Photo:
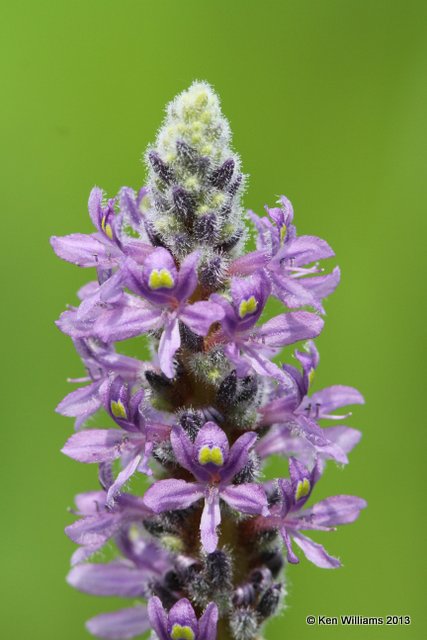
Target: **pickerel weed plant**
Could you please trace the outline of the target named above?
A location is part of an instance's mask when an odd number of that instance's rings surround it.
[[[360,498],[341,494],[306,506],[328,459],[343,465],[361,433],[346,426],[319,427],[319,421],[346,418],[335,410],[364,401],[359,392],[351,387],[333,386],[310,394],[310,381],[320,358],[312,340],[323,330],[323,299],[333,292],[339,281],[339,268],[325,274],[318,261],[335,255],[326,242],[314,236],[297,236],[291,203],[283,195],[263,218],[249,212],[247,221],[241,203],[245,180],[238,157],[230,148],[230,128],[220,109],[219,99],[209,85],[198,81],[171,102],[154,145],[145,154],[149,180],[137,194],[126,186],[111,200],[96,186],[89,195],[89,213],[96,232],[51,238],[57,256],[78,266],[95,268],[97,278],[79,290],[80,306],[67,308],[56,324],[72,339],[88,375],[74,382],[87,384],[71,392],[58,406],[59,413],[76,418],[76,432],[66,443],[62,452],[79,462],[99,464],[100,489],[76,496],[76,520],[65,532],[78,546],[67,582],[85,593],[132,598],[133,606],[88,620],[87,629],[100,638],[131,638],[151,630],[151,638],[163,640],[251,640],[260,637],[264,623],[279,610],[286,590],[283,570],[286,563],[298,563],[297,546],[311,563],[323,568],[339,568],[340,562],[302,531],[329,531],[355,520],[366,503]],[[116,351],[116,342],[147,335],[153,356],[149,363]],[[263,480],[262,467],[272,454],[284,457],[283,478]],[[142,496],[126,491],[133,474],[146,474],[151,484]],[[88,420],[102,407],[112,419],[115,428],[87,428]],[[111,562],[87,562],[112,539],[119,553]],[[274,361],[284,347],[307,340],[290,365]],[[284,312],[263,323],[262,314],[271,295],[283,303]],[[250,222],[257,231],[256,251],[244,254],[244,245]]]

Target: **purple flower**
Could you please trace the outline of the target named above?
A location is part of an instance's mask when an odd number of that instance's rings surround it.
[[[209,603],[199,620],[197,618],[193,608],[188,600],[185,598],[180,599],[167,614],[158,596],[153,596],[148,603],[148,613],[151,624],[157,635],[160,640],[215,640],[217,627],[218,615],[218,610],[217,605],[213,603]]]
[[[110,199],[105,206],[101,205],[104,195],[101,189],[95,186],[90,193],[88,205],[90,217],[97,231],[92,234],[73,234],[62,237],[52,236],[51,244],[56,254],[61,258],[82,267],[96,267],[102,281],[106,277],[101,274],[118,266],[127,255],[141,263],[153,248],[148,244],[128,235],[123,231],[124,213],[128,214],[127,219],[134,227],[137,223],[138,209],[140,202],[146,193],[146,189],[141,190],[136,199],[130,189],[126,188],[122,190],[121,199],[124,212],[116,216],[114,209],[117,199]]]
[[[233,278],[231,285],[231,303],[216,293],[210,298],[223,307],[224,317],[221,323],[221,332],[215,336],[215,341],[224,343],[224,352],[234,365],[240,377],[247,376],[251,369],[261,375],[273,377],[286,381],[287,377],[286,373],[269,359],[278,352],[280,348],[298,341],[317,336],[323,328],[323,320],[315,314],[301,311],[280,314],[259,327],[254,327],[263,310],[270,291],[270,287],[264,278],[259,273],[247,278]]]
[[[271,283],[273,295],[285,303],[289,309],[308,305],[319,311],[324,312],[321,301],[334,291],[340,280],[340,272],[337,266],[330,275],[312,276],[321,271],[317,264],[318,260],[334,256],[334,252],[324,240],[313,236],[297,236],[293,220],[293,209],[289,200],[283,196],[279,199],[280,207],[266,209],[271,220],[265,217],[259,218],[254,212],[249,214],[258,231],[257,250],[235,260],[231,267],[231,273],[245,275],[251,274],[258,270],[263,270]],[[312,267],[304,266],[316,262]]]
[[[291,539],[300,547],[307,559],[322,568],[336,568],[342,565],[340,561],[327,553],[322,545],[316,543],[302,534],[301,530],[309,530],[332,531],[337,525],[351,523],[357,519],[361,510],[367,506],[366,502],[362,499],[354,496],[340,495],[328,498],[307,509],[303,508],[310,496],[314,486],[319,478],[320,469],[315,465],[311,472],[295,459],[289,458],[290,480],[278,480],[280,502],[271,507],[271,515],[266,518],[259,518],[257,523],[260,528],[278,528],[287,550],[287,555],[289,563],[298,563],[299,561],[292,548]]]
[[[114,612],[101,614],[87,621],[86,626],[88,630],[92,635],[110,640],[126,640],[143,634],[150,629],[150,622],[148,616],[147,607],[142,605],[136,605],[136,606],[119,610]]]
[[[142,389],[131,396],[128,385],[124,384],[122,378],[115,378],[111,383],[105,399],[106,406],[111,416],[122,428],[125,432],[115,429],[97,429],[81,431],[71,436],[62,449],[64,454],[78,461],[86,463],[109,463],[120,457],[123,469],[108,490],[107,497],[107,505],[111,504],[123,486],[137,470],[148,475],[152,475],[148,464],[154,445],[169,438],[170,426],[162,423],[152,422],[145,419],[141,409],[144,393]]]
[[[317,456],[324,458],[331,458],[342,464],[348,464],[347,453],[356,445],[361,436],[360,432],[344,426],[321,429],[317,420],[326,419],[336,420],[345,418],[352,414],[338,415],[331,413],[339,408],[352,404],[362,404],[365,400],[355,388],[343,386],[332,386],[308,396],[310,381],[318,364],[319,359],[317,350],[311,341],[307,346],[307,352],[296,351],[295,356],[302,366],[302,373],[293,366],[285,365],[284,369],[289,377],[285,385],[279,386],[273,390],[272,399],[260,409],[261,419],[259,426],[275,425],[257,445],[257,453],[263,458],[274,453],[292,454],[300,454],[307,462]]]
[[[170,554],[153,542],[149,542],[141,535],[135,535],[135,523],[123,526],[116,539],[118,546],[124,557],[105,564],[97,563],[87,563],[79,564],[73,567],[67,577],[67,583],[85,593],[101,596],[117,596],[123,598],[147,598],[151,595],[152,585],[163,581],[165,576],[173,567]],[[150,626],[148,619],[146,607],[138,606],[110,613],[98,615],[86,623],[88,630],[95,635],[104,638],[129,638],[144,633]],[[143,531],[140,524],[138,534]]]
[[[85,338],[80,338],[73,341],[78,352],[88,373],[87,377],[71,380],[71,382],[90,382],[90,384],[71,392],[59,403],[56,410],[63,415],[76,418],[76,428],[80,428],[84,422],[102,406],[102,390],[111,375],[119,375],[128,382],[133,382],[141,375],[146,367],[145,363],[133,358],[116,353],[112,345],[102,343],[95,339]]]
[[[179,321],[183,322],[189,329],[198,335],[206,336],[211,325],[223,317],[222,307],[212,301],[200,301],[188,303],[198,284],[197,265],[200,253],[195,252],[186,257],[178,271],[172,256],[166,249],[158,248],[148,256],[141,269],[135,262],[128,260],[126,264],[126,285],[142,298],[125,294],[122,304],[99,316],[94,326],[94,332],[107,342],[126,339],[153,330],[163,329],[159,346],[159,360],[161,369],[166,376],[172,378],[174,374],[173,358],[181,343]]]
[[[77,508],[76,515],[82,516],[79,520],[66,527],[65,531],[68,537],[81,547],[72,555],[72,565],[76,564],[88,558],[105,545],[109,539],[118,534],[122,528],[133,521],[137,521],[152,515],[142,499],[129,494],[120,494],[112,507],[107,505],[107,491],[95,491],[76,495],[75,501]]]
[[[218,538],[216,530],[221,521],[220,498],[237,511],[247,514],[268,514],[266,495],[262,487],[255,483],[232,484],[233,478],[248,463],[248,454],[258,437],[253,432],[242,434],[230,448],[225,432],[212,422],[207,422],[200,430],[193,444],[181,427],[174,427],[171,436],[172,447],[179,464],[193,474],[197,481],[191,482],[175,479],[160,480],[150,487],[144,497],[144,503],[156,513],[171,510],[187,508],[199,499],[204,498],[204,507],[200,525],[202,546],[210,554],[217,548]]]

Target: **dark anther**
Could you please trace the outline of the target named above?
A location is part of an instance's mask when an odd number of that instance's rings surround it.
[[[153,226],[150,222],[146,220],[145,223],[145,228],[149,239],[152,245],[156,247],[160,247],[167,248],[167,245],[166,245],[161,237],[156,231]]]
[[[272,581],[272,575],[270,570],[266,567],[261,567],[252,571],[250,575],[250,580],[251,582],[257,590],[264,590],[270,586]]]
[[[229,557],[224,551],[217,550],[212,553],[207,555],[206,559],[205,570],[206,577],[213,590],[218,591],[218,590],[222,591],[229,587],[231,580],[231,562]]]
[[[223,189],[230,181],[232,177],[234,169],[235,163],[234,158],[229,158],[217,169],[212,172],[210,177],[210,181],[212,185],[219,189]]]
[[[281,584],[276,584],[266,590],[260,600],[256,610],[263,619],[267,618],[273,615],[279,605],[281,592]]]
[[[194,208],[194,201],[192,196],[186,190],[179,186],[173,188],[172,196],[176,211],[179,217],[184,223],[188,223],[191,219],[193,214]]]
[[[210,212],[199,217],[195,220],[194,227],[194,234],[198,241],[203,242],[212,242],[216,232],[217,228],[217,218],[213,212]]]
[[[188,326],[181,322],[179,322],[179,326],[181,341],[181,346],[182,346],[194,352],[200,352],[203,348],[203,337],[196,334],[190,330]]]
[[[252,482],[254,481],[259,471],[260,467],[260,462],[259,458],[256,453],[257,452],[252,451],[249,455],[248,461],[244,467],[236,474],[233,481],[237,484]]]
[[[284,566],[284,562],[282,552],[280,548],[277,548],[273,550],[267,550],[261,553],[260,557],[260,561],[267,566],[271,572],[273,577],[276,578]]]
[[[200,411],[192,409],[187,409],[181,413],[179,419],[179,423],[193,441],[197,435],[200,429],[203,425],[205,421],[203,415]]]
[[[179,139],[176,144],[177,153],[179,158],[188,168],[194,172],[203,171],[206,167],[206,159],[199,155],[196,149],[185,142]]]
[[[152,189],[152,197],[155,209],[160,212],[167,212],[170,208],[171,206],[169,200],[162,194],[157,190]]]
[[[235,369],[229,375],[225,377],[221,383],[217,392],[217,399],[220,404],[224,406],[231,406],[235,401],[236,394],[237,388],[237,374]]]
[[[254,604],[256,597],[256,591],[251,583],[246,583],[246,584],[239,586],[235,591],[233,595],[232,600],[233,605],[238,606],[244,606],[246,607]]]
[[[178,591],[182,589],[183,585],[179,575],[173,570],[169,570],[164,577],[164,584],[166,588],[172,591]]]
[[[158,153],[154,151],[149,151],[148,158],[153,169],[161,180],[166,184],[170,184],[173,179],[173,174],[171,169],[160,157]]]
[[[236,194],[240,187],[242,183],[243,178],[242,174],[239,174],[234,181],[230,184],[228,188],[228,192],[233,196]]]
[[[205,289],[215,290],[219,289],[223,284],[224,275],[223,262],[221,256],[217,255],[210,259],[204,264],[202,266],[199,271],[199,282]]]
[[[163,606],[164,606],[168,609],[174,605],[178,599],[175,595],[170,592],[167,588],[159,583],[155,583],[152,587],[153,596],[154,595],[158,596],[162,602]]]
[[[247,376],[241,380],[240,385],[239,392],[236,398],[237,402],[247,402],[253,399],[257,392],[258,388],[258,381],[256,376]]]
[[[173,382],[163,374],[164,373],[159,374],[153,371],[146,371],[145,376],[148,382],[154,391],[158,391],[160,392],[171,387]]]

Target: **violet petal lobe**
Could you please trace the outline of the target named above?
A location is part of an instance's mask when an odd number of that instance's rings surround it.
[[[221,515],[219,501],[219,494],[217,489],[210,488],[206,497],[201,519],[200,527],[202,544],[204,550],[208,553],[212,553],[216,550],[218,543],[218,537],[217,528],[221,521]]]
[[[116,429],[100,430],[86,430],[75,433],[68,439],[62,450],[63,453],[73,459],[86,463],[96,463],[112,461],[121,455],[121,448],[126,441],[126,437],[124,433]]]
[[[135,598],[145,597],[147,595],[149,583],[152,578],[152,574],[148,573],[146,569],[140,569],[124,561],[115,561],[105,564],[98,563],[96,564],[87,563],[76,566],[72,568],[67,577],[68,584],[86,593],[103,596],[113,596]]]
[[[168,510],[185,509],[198,500],[203,496],[203,488],[197,484],[175,479],[166,479],[155,482],[146,492],[144,496],[144,503],[155,513],[160,513]]]
[[[154,596],[149,599],[148,604],[148,614],[151,625],[155,631],[158,636],[160,640],[170,640],[168,632],[168,617],[159,598],[156,596]]]
[[[216,640],[217,636],[217,625],[219,613],[218,612],[218,608],[215,603],[211,602],[206,608],[199,621],[199,636],[198,640]]]
[[[323,546],[315,542],[299,533],[298,534],[294,533],[293,536],[296,544],[300,547],[307,559],[311,561],[314,564],[321,568],[340,568],[341,563],[338,559],[331,556],[327,553]]]
[[[230,485],[221,491],[221,498],[230,506],[240,512],[250,514],[259,514],[266,516],[269,514],[268,503],[264,489],[259,485],[255,483],[248,483],[237,485]]]
[[[87,621],[86,626],[90,633],[98,637],[110,640],[125,640],[139,636],[149,630],[150,624],[146,606],[139,605],[134,607],[124,609],[110,613],[101,614]]]

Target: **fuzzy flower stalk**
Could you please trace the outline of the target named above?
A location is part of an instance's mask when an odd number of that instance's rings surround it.
[[[50,239],[58,257],[92,271],[92,280],[78,292],[79,303],[63,312],[56,325],[71,338],[87,373],[72,381],[79,385],[58,404],[57,412],[75,419],[75,431],[63,446],[63,453],[77,461],[98,466],[99,486],[76,497],[75,519],[65,530],[76,546],[67,582],[84,593],[130,598],[129,607],[96,616],[86,623],[90,633],[99,638],[128,639],[151,632],[151,640],[260,640],[265,622],[279,611],[285,595],[285,569],[304,558],[321,568],[338,568],[341,562],[311,537],[315,531],[325,532],[355,521],[366,504],[361,498],[338,494],[317,502],[312,496],[329,460],[344,466],[361,433],[341,423],[351,414],[339,410],[364,401],[357,389],[339,385],[312,392],[311,381],[320,359],[313,341],[323,329],[324,300],[339,284],[340,269],[324,270],[319,263],[335,254],[325,240],[297,233],[291,202],[284,196],[262,216],[244,212],[241,203],[245,182],[238,156],[230,148],[230,127],[221,112],[218,97],[209,85],[198,81],[171,102],[155,143],[146,151],[147,183],[137,192],[125,186],[112,199],[96,186],[89,195],[89,214],[95,231]],[[279,478],[267,480],[262,469],[273,454],[284,459]],[[271,297],[282,303],[282,311],[273,317],[265,311]],[[244,253],[248,228],[256,232],[256,249]],[[104,546],[114,547],[112,559],[104,563]],[[148,343],[152,359],[139,359]],[[132,337],[134,341],[124,349],[120,344]]]

